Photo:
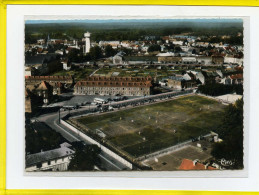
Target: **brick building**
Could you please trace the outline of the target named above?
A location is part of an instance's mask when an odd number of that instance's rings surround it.
[[[152,83],[152,79],[149,75],[148,77],[87,77],[86,80],[77,82],[74,87],[74,94],[78,94],[97,95],[118,95],[135,96],[139,96],[150,95],[151,91]]]

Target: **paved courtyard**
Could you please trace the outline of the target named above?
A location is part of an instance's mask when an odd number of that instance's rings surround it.
[[[65,100],[58,102],[49,104],[48,107],[63,106],[74,106],[79,105],[86,102],[94,102],[92,101],[96,98],[100,98],[106,100],[109,98],[113,99],[117,97],[115,96],[110,96],[92,95],[74,95],[71,93],[67,93],[69,94],[65,94],[61,95],[61,99],[62,98]],[[128,96],[127,95],[128,99],[132,99],[140,97],[141,96]]]
[[[185,147],[175,151],[165,154],[160,155],[155,158],[151,158],[143,161],[143,165],[144,164],[153,168],[153,170],[158,171],[167,171],[178,170],[179,166],[180,166],[182,161],[185,157],[187,159],[194,160],[198,159],[202,162],[203,162],[211,158],[210,151],[211,153],[211,145],[210,143],[205,141],[200,141],[202,142],[198,142],[202,145],[202,147],[197,147],[197,142],[195,142]],[[206,150],[202,149],[206,146]]]

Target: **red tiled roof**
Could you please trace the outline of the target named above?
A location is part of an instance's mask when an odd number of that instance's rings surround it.
[[[243,79],[243,74],[238,74],[234,75],[231,75],[230,78],[233,79]]]
[[[206,170],[206,167],[206,166],[198,162],[195,163],[191,160],[187,159],[183,159],[181,164],[179,168],[181,170]],[[207,168],[209,170],[215,170],[216,168],[209,166]]]
[[[48,90],[49,88],[49,86],[47,82],[46,81],[42,81],[41,83],[37,88],[37,90]]]
[[[109,87],[150,87],[152,86],[151,82],[152,78],[150,77],[87,77],[86,80],[77,82],[75,86],[75,87],[80,86],[90,86]]]
[[[151,76],[143,77],[110,77],[98,76],[95,76],[91,77],[86,77],[85,81],[119,81],[134,82],[134,81],[136,82],[151,81],[152,79],[152,77]]]
[[[43,81],[41,80],[51,81],[55,81],[68,80],[72,80],[72,76],[25,76],[25,80],[27,81],[34,80]]]

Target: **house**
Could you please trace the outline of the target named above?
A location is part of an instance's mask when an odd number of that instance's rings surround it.
[[[221,70],[219,68],[217,71],[216,69],[216,73],[222,78],[223,78],[223,74]]]
[[[224,63],[233,64],[243,65],[243,58],[236,58],[232,56],[226,56],[224,59]]]
[[[187,159],[183,159],[179,168],[177,169],[182,170],[217,170],[217,168],[215,168],[211,166],[210,166],[207,164],[205,165],[201,163],[197,160],[192,161],[192,160]]]
[[[217,78],[220,78],[220,74],[219,76],[216,72],[204,71],[200,71],[202,72],[198,72],[196,75],[196,79],[200,81],[203,84],[208,84],[215,83]]]
[[[196,57],[182,57],[182,63],[185,64],[192,64],[197,63]]]
[[[168,81],[167,86],[174,89],[181,89],[183,88],[182,83],[184,79],[183,78],[181,75],[175,75],[177,76],[172,76],[168,78]]]
[[[25,113],[31,113],[32,111],[31,99],[29,90],[25,89]]]
[[[224,57],[222,56],[213,55],[212,58],[212,63],[216,64],[221,65],[224,63]]]
[[[167,82],[169,81],[166,80],[161,80],[160,82],[159,80],[159,85],[162,86],[167,86]]]
[[[182,46],[184,42],[182,41],[174,40],[171,42],[175,45],[177,45]]]
[[[70,162],[75,151],[71,150],[68,146],[72,146],[69,144],[61,144],[59,148],[51,150],[39,152],[40,153],[30,154],[26,156],[26,166],[25,170],[29,172],[38,171],[66,171]]]
[[[36,69],[34,68],[36,67],[26,67],[25,65],[25,73],[24,71],[25,76],[35,76],[37,73]]]
[[[113,64],[123,64],[123,54],[121,53],[116,54],[112,59],[113,61]]]
[[[168,52],[164,53],[160,53],[155,56],[162,57],[174,57],[175,55],[175,53],[171,52]]]
[[[236,74],[234,75],[230,75],[229,77],[231,80],[231,84],[243,84],[243,74]]]
[[[42,81],[40,85],[35,89],[35,91],[37,95],[38,96],[43,98],[43,102],[46,104],[48,104],[50,100],[50,98],[52,94],[52,88],[46,81]]]
[[[37,44],[41,44],[41,45],[45,44],[45,39],[38,39],[37,42]]]
[[[198,72],[196,75],[196,79],[200,81],[199,82],[202,84],[205,84],[205,77],[202,72]]]
[[[203,56],[199,56],[201,57],[197,57],[197,61],[199,64],[206,65],[211,65],[212,63],[212,58],[211,57]]]
[[[58,82],[54,82],[56,83],[51,83],[52,89],[53,90],[52,94],[54,95],[58,95],[62,94],[64,88],[62,83]]]
[[[121,46],[126,48],[130,47],[130,41],[121,41]]]
[[[108,45],[111,45],[113,49],[117,49],[120,45],[120,41],[99,41],[99,45],[100,47],[104,47]]]
[[[63,70],[70,70],[71,68],[72,67],[68,65],[68,60],[66,59],[67,60],[63,60],[61,61],[63,68]]]

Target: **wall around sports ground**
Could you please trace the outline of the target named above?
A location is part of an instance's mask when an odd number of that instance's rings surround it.
[[[84,139],[92,144],[94,144],[98,146],[103,152],[110,156],[111,156],[127,167],[131,169],[133,168],[133,167],[132,163],[129,162],[120,156],[104,146],[95,140],[83,133],[78,129],[71,125],[65,121],[61,119],[60,122],[60,123],[68,128],[72,131],[77,134]]]
[[[179,149],[184,147],[188,145],[193,142],[192,139],[186,141],[173,146],[171,146],[167,148],[157,151],[147,155],[142,156],[137,158],[137,160],[141,161],[145,160],[149,158],[154,158],[162,154],[166,154],[167,153],[172,152]],[[212,132],[208,134],[204,136],[202,136],[206,138],[212,136],[217,135],[219,135],[213,132]]]

